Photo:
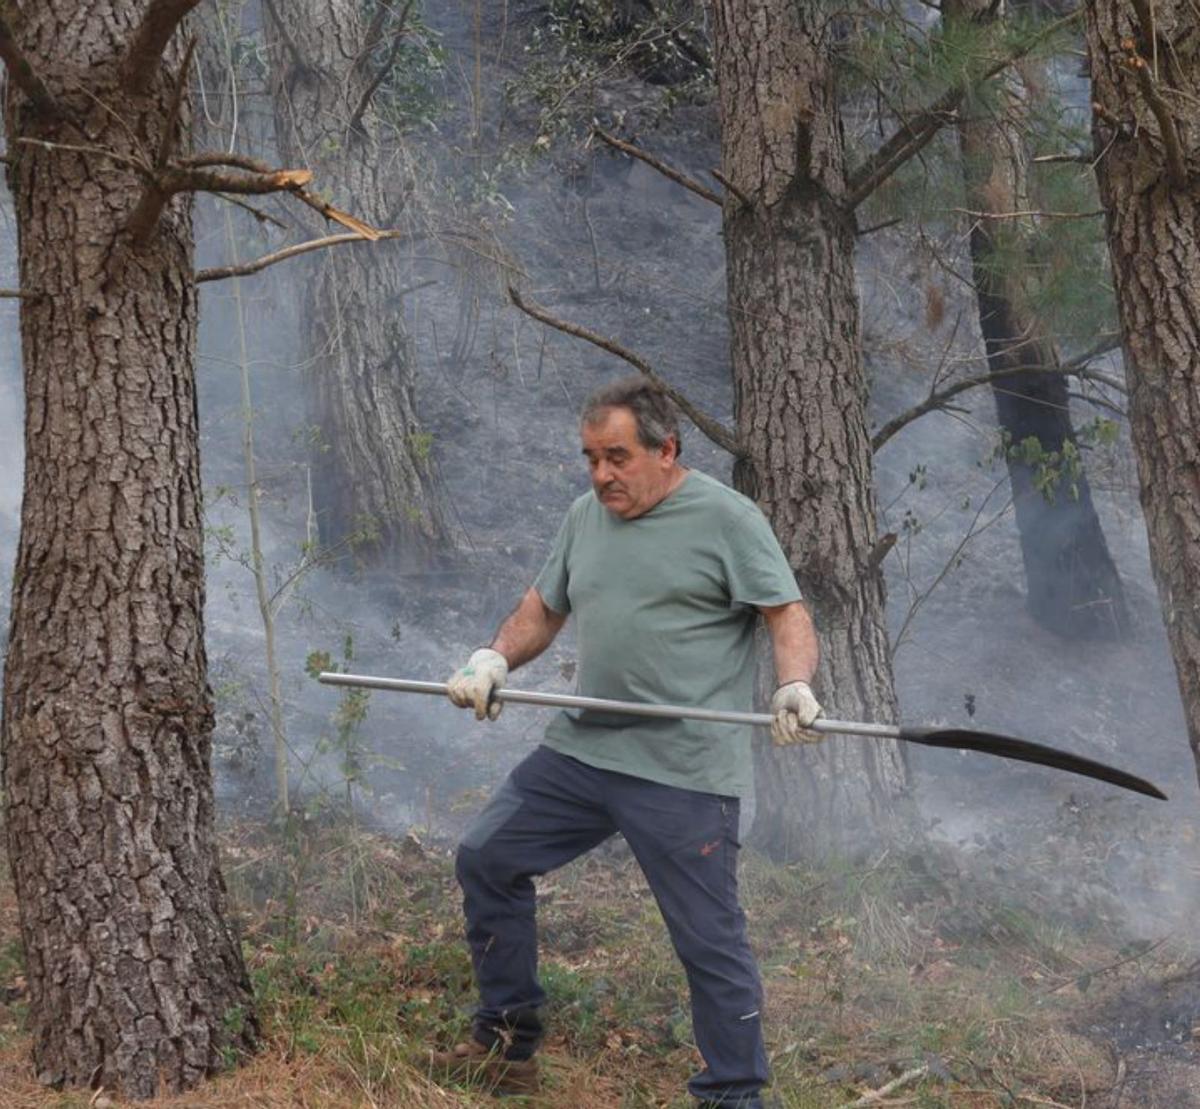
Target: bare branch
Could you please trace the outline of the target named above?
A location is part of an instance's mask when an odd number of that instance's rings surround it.
[[[714,168],[709,171],[715,179],[726,189],[736,197],[743,205],[750,206],[751,202],[747,194],[738,187],[718,168]]]
[[[33,292],[23,291],[19,289],[0,289],[0,299],[36,299],[40,294]]]
[[[233,266],[208,268],[196,272],[195,279],[197,284],[234,277],[249,276],[277,263],[314,251],[346,243],[369,242],[379,240],[404,239],[413,242],[419,241],[427,236],[402,230],[384,230],[376,232],[376,240],[372,240],[361,234],[352,233],[329,236],[290,246],[247,263]]]
[[[212,195],[246,211],[250,214],[260,223],[269,223],[282,230],[288,230],[288,224],[244,201],[239,200],[235,197],[218,192]]]
[[[29,137],[21,137],[16,140],[20,144],[38,148],[47,151],[65,151],[105,158],[132,170],[143,177],[149,173],[149,167],[138,160],[103,147],[78,144],[72,144]]]
[[[400,16],[399,22],[394,34],[388,55],[365,90],[349,122],[348,131],[353,132],[357,127],[362,117],[379,87],[393,66],[407,31],[407,22],[414,0],[408,0]],[[383,10],[385,6],[381,4],[379,10]]]
[[[1001,221],[1011,219],[1033,218],[1060,219],[1082,219],[1099,217],[1105,215],[1105,210],[1101,209],[1079,212],[1061,211],[1023,210],[1007,212],[993,212],[979,211],[963,208],[953,207],[946,210],[966,215],[979,220],[992,220]]]
[[[960,105],[968,92],[990,80],[1030,52],[1034,47],[1079,19],[1083,12],[1082,6],[1065,16],[1048,24],[1036,34],[997,60],[978,76],[966,78],[949,89],[930,105],[911,119],[904,122],[848,179],[845,207],[852,210],[860,204],[897,170],[926,146],[943,126],[954,120]]]
[[[993,371],[960,379],[942,389],[930,393],[925,400],[901,413],[882,426],[872,437],[872,450],[877,451],[906,426],[929,412],[946,408],[949,401],[958,395],[971,389],[1002,380],[1014,375],[1037,373],[1068,375],[1102,384],[1123,394],[1127,394],[1127,386],[1110,375],[1089,369],[1085,363],[1119,345],[1119,340],[1108,339],[1083,355],[1057,367],[1033,365],[1015,367],[1001,371]]]
[[[383,38],[383,27],[389,12],[389,4],[380,2],[376,6],[370,22],[364,33],[359,53],[350,67],[352,72],[356,69]]]
[[[160,60],[170,39],[185,16],[199,4],[201,0],[152,0],[136,33],[122,65],[124,83],[131,92],[142,93],[148,89],[156,76]]]
[[[684,396],[662,379],[641,357],[612,340],[579,325],[559,319],[540,306],[526,302],[511,284],[507,290],[514,306],[531,317],[564,333],[583,339],[624,360],[661,388],[698,429],[717,445],[738,458],[745,453],[734,432],[698,409]]]
[[[1078,153],[1068,153],[1050,154],[1034,156],[1030,161],[1034,164],[1049,164],[1060,163],[1091,164],[1095,156],[1089,152],[1080,152]]]
[[[275,26],[275,30],[292,59],[294,65],[301,71],[305,71],[310,68],[289,32],[286,24],[280,17],[273,0],[264,0],[267,9]],[[381,3],[380,8],[387,7]]]
[[[720,207],[723,203],[722,198],[714,192],[682,173],[672,168],[632,143],[619,139],[598,127],[593,127],[593,133],[604,142],[616,149],[647,164],[671,180]]]
[[[860,238],[884,230],[903,222],[904,217],[895,217],[864,228],[856,229],[855,235]]]
[[[6,8],[0,8],[0,58],[4,63],[12,83],[23,91],[37,111],[49,116],[62,116],[62,110],[53,98],[44,82],[31,65],[17,44],[12,24],[6,13]]]
[[[154,177],[147,185],[137,206],[129,219],[128,229],[135,247],[141,247],[148,243],[158,226],[162,210],[170,196],[159,188],[157,183],[167,168],[177,137],[177,124],[197,39],[193,36],[189,39],[174,87],[154,168]]]

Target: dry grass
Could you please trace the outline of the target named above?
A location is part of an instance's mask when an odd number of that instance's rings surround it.
[[[818,873],[747,857],[742,885],[768,996],[768,1030],[778,1095],[786,1109],[838,1108],[907,1074],[905,1084],[881,1103],[919,1106],[1078,1105],[1113,1085],[1113,1065],[1105,1050],[1073,1031],[1101,984],[1085,997],[1075,980],[1120,958],[1112,940],[1080,935],[1010,902],[990,902],[983,891],[930,881],[898,858]],[[231,830],[226,837],[226,874],[239,909],[264,1032],[262,1053],[198,1091],[149,1103],[154,1106],[239,1107],[481,1106],[495,1103],[485,1092],[434,1084],[422,1061],[429,1045],[450,1043],[465,1033],[472,989],[448,855],[411,841],[395,842],[337,827],[311,826],[283,845],[258,829]],[[684,1109],[684,1083],[698,1061],[690,1036],[683,976],[672,955],[664,926],[632,860],[620,850],[595,855],[542,884],[543,968],[553,1032],[543,1054],[545,1093],[523,1104],[578,1109]],[[0,1105],[32,1109],[89,1105],[90,1093],[49,1093],[34,1083],[28,1066],[12,892],[0,885]],[[1114,979],[1146,969],[1133,964],[1103,977]]]

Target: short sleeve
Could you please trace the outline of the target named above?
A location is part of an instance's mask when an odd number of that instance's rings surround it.
[[[771,607],[800,601],[802,597],[793,572],[777,539],[765,517],[757,507],[749,507],[726,525],[724,533],[727,546],[726,559],[731,603],[759,607]]]
[[[569,580],[568,561],[572,532],[572,514],[568,513],[561,524],[549,555],[534,582],[534,586],[545,604],[554,611],[561,614],[568,614],[571,608],[568,594]]]

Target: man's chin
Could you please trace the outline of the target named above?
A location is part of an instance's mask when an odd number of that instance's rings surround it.
[[[633,502],[627,497],[623,495],[602,495],[598,498],[605,509],[615,516],[626,519],[634,510]]]

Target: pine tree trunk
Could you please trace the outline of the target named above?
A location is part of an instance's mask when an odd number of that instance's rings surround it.
[[[418,425],[413,398],[414,352],[404,323],[398,242],[345,246],[310,257],[301,304],[301,347],[311,364],[308,380],[310,419],[319,439],[313,455],[313,494],[322,544],[330,548],[353,542],[356,563],[420,564],[446,539],[446,530],[429,471],[430,440]],[[380,148],[373,104],[358,112],[377,72],[380,52],[364,42],[366,30],[358,0],[271,0],[269,28],[276,138],[284,163],[314,170],[314,189],[338,207],[380,228],[394,227],[403,213],[407,183],[403,159]],[[314,236],[330,232],[315,213],[309,228]]]
[[[25,4],[19,45],[51,90],[81,120],[81,130],[40,117],[10,80],[6,108],[10,184],[17,219],[21,287],[37,294],[20,305],[26,395],[24,496],[3,694],[2,743],[7,845],[20,911],[36,1072],[43,1083],[100,1086],[132,1098],[188,1088],[255,1043],[251,990],[227,907],[214,838],[210,746],[212,717],[203,634],[204,579],[194,366],[196,310],[190,196],[169,203],[148,246],[134,247],[125,228],[143,188],[125,161],[159,149],[179,50],[143,96],[127,92],[116,72],[133,24],[129,4]],[[29,138],[108,149],[113,156],[26,145]],[[185,108],[175,125],[182,143],[190,115]]]
[[[1200,82],[1200,19],[1193,4],[1169,0],[1141,6],[1156,23],[1157,44],[1135,20],[1135,5],[1115,0],[1095,0],[1087,5],[1087,31],[1094,102],[1098,105],[1093,124],[1100,196],[1107,215],[1107,232],[1124,338],[1132,433],[1152,562],[1187,719],[1190,741],[1200,774],[1200,370],[1200,183],[1195,170],[1200,149],[1200,122],[1193,103]],[[1158,96],[1162,115],[1171,117],[1171,133],[1166,135],[1150,97]],[[1166,152],[1173,146],[1180,151],[1174,167]]]
[[[1011,446],[1007,461],[1027,586],[1027,610],[1038,623],[1064,637],[1115,638],[1129,629],[1123,589],[1095,511],[1086,474],[1068,461],[1077,442],[1070,415],[1067,377],[1060,373],[1021,372],[998,380],[992,386],[999,424]],[[1030,211],[1027,155],[1021,124],[1028,112],[1015,75],[998,78],[1003,84],[998,105],[967,107],[958,126],[967,209],[975,212],[1004,214],[1000,219],[975,218],[969,236],[979,318],[991,373],[1034,366],[1054,370],[1060,365],[1054,346],[1029,307],[1029,293],[1011,259],[1021,256],[1021,242],[1034,230],[1030,220],[1011,218],[1011,212]],[[998,13],[990,0],[947,0],[942,16],[949,21],[974,18],[996,21]],[[1036,440],[1042,456],[1058,454],[1057,477],[1044,489],[1038,487],[1038,469],[1022,457],[1021,445]]]
[[[885,619],[885,591],[877,556],[872,453],[865,417],[865,390],[853,263],[854,227],[843,207],[844,152],[828,44],[816,33],[808,7],[785,0],[714,0],[713,34],[720,92],[723,171],[747,201],[727,195],[724,218],[737,430],[746,452],[735,469],[735,483],[764,509],[789,559],[820,631],[822,655],[816,690],[829,715],[892,722],[896,707]],[[758,748],[755,841],[777,857],[856,848],[863,839],[881,834],[903,810],[900,799],[909,779],[901,745],[835,740],[810,750]]]

